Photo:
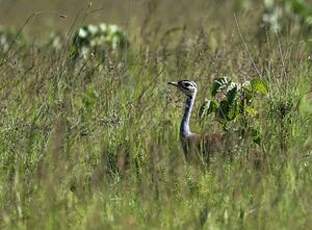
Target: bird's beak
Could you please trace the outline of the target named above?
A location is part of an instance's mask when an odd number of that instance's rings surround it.
[[[168,82],[169,85],[172,85],[177,87],[178,85],[178,83],[176,82]]]

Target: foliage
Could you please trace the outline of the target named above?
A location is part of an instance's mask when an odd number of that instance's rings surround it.
[[[78,29],[73,38],[73,46],[74,50],[73,56],[80,56],[84,58],[88,58],[92,54],[99,57],[103,59],[106,52],[113,51],[121,50],[127,46],[128,42],[126,34],[123,30],[116,25],[102,23],[98,25],[91,25],[84,26]]]
[[[191,2],[187,0],[150,0],[146,5],[134,1],[130,4],[129,39],[131,44],[128,60],[107,57],[105,63],[96,58],[83,60],[83,65],[71,65],[70,50],[66,49],[71,41],[61,40],[62,50],[38,46],[29,38],[28,45],[20,47],[13,46],[5,55],[0,55],[0,229],[201,229],[309,229],[312,224],[312,146],[311,87],[311,64],[306,58],[309,54],[302,42],[302,34],[280,33],[278,42],[273,36],[259,49],[255,34],[263,1],[250,1],[251,6],[242,14],[237,14],[241,35],[233,27],[234,1],[201,0]],[[232,81],[241,87],[246,80],[259,75],[268,87],[269,98],[263,95],[267,87],[253,84],[259,95],[253,95],[251,103],[245,111],[248,115],[238,114],[235,119],[228,112],[227,129],[245,126],[243,118],[247,118],[247,124],[259,128],[250,132],[257,143],[256,135],[261,136],[261,146],[257,146],[249,139],[240,139],[239,146],[229,143],[230,152],[221,152],[211,157],[210,167],[204,168],[185,162],[179,139],[179,128],[184,100],[179,93],[168,88],[166,82],[170,80],[189,79],[197,82],[199,89],[194,111],[200,100],[206,97],[214,78],[225,74],[233,77]],[[1,1],[8,7],[0,7],[0,11],[4,12],[2,19],[19,27],[25,11],[31,7],[38,9],[43,6],[61,11],[68,10],[68,19],[73,19],[77,12],[77,0],[53,1],[33,0],[24,10],[23,1]],[[76,22],[107,20],[126,22],[129,18],[125,11],[129,5],[103,0],[103,11],[89,7],[87,13],[97,11],[93,16],[83,17]],[[45,34],[61,28],[62,36],[68,35],[71,20],[60,23],[48,15],[26,26],[24,32],[37,38],[36,30]],[[223,133],[222,127],[214,119],[215,111],[201,119],[191,116],[191,126],[193,132]],[[221,101],[238,101],[239,87],[233,87],[228,95],[226,87],[216,94],[216,104],[207,107],[214,111]],[[173,33],[167,32],[178,26],[183,29]],[[5,17],[9,12],[20,17]],[[251,81],[246,87],[252,91]],[[100,6],[94,1],[95,8]]]
[[[310,29],[312,24],[312,6],[308,3],[302,0],[264,0],[264,7],[265,5],[264,12],[262,18],[263,27],[267,28],[273,32],[278,33],[276,32],[281,32],[286,29],[286,27],[290,22],[301,25]]]
[[[8,27],[0,26],[0,52],[4,52],[2,53],[8,52],[8,50],[14,46],[14,48],[23,46],[25,44],[25,40],[24,36],[17,31],[13,28]]]
[[[265,96],[269,93],[268,87],[266,82],[258,78],[253,79],[250,81],[246,81],[243,83],[238,83],[234,82],[226,77],[222,77],[214,80],[212,85],[211,92],[212,100],[206,100],[204,104],[201,106],[200,113],[200,117],[204,118],[210,114],[215,112],[215,117],[218,122],[222,123],[225,130],[229,126],[229,122],[234,121],[243,120],[243,124],[240,123],[238,129],[244,129],[248,128],[252,130],[252,135],[256,134],[255,142],[259,143],[259,132],[258,128],[253,126],[258,123],[254,120],[257,116],[258,112],[254,106],[254,102],[257,95]],[[246,121],[248,121],[253,123],[247,125]]]

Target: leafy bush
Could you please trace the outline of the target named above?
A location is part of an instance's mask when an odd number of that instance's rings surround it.
[[[6,53],[14,44],[15,48],[17,47],[20,47],[24,45],[25,44],[25,40],[24,36],[14,29],[0,26],[0,52]]]
[[[103,58],[106,52],[115,51],[121,50],[127,46],[128,42],[126,34],[123,30],[116,25],[113,25],[102,23],[98,25],[92,25],[92,24],[85,26],[81,27],[75,34],[73,39],[74,53],[74,58],[79,56],[85,58],[89,57],[92,54],[99,57],[99,58]]]
[[[302,0],[264,0],[264,12],[262,18],[262,26],[267,29],[273,32],[280,32],[284,30],[289,22],[303,26],[309,29],[312,24],[312,6],[304,1]]]
[[[252,136],[254,137],[254,141],[259,144],[260,142],[259,129],[257,126],[256,118],[258,113],[254,102],[257,95],[265,96],[269,92],[267,84],[263,80],[256,78],[250,81],[246,81],[242,83],[237,83],[225,77],[215,79],[212,85],[211,92],[212,100],[206,100],[201,107],[200,112],[200,117],[203,119],[214,112],[216,120],[222,124],[225,130],[231,129],[234,131],[239,131],[243,136],[247,132],[251,131]],[[239,123],[238,127],[230,123],[238,122]]]

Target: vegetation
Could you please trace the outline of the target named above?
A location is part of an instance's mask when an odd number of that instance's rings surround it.
[[[74,51],[73,54],[76,58],[80,57],[85,59],[90,58],[91,54],[98,56],[102,61],[106,60],[104,58],[107,52],[121,50],[126,48],[128,44],[126,33],[116,25],[109,25],[102,23],[98,25],[92,25],[84,26],[78,29],[74,36],[73,41],[73,47]]]
[[[295,25],[299,25],[301,30],[305,27],[306,29],[311,30],[312,20],[311,16],[312,14],[312,7],[304,1],[300,0],[264,0],[264,4],[265,8],[262,19],[264,26],[268,27],[270,31],[276,32],[280,32],[286,30],[288,24],[291,23]]]
[[[240,83],[236,83],[226,77],[215,79],[212,85],[211,93],[214,98],[213,100],[206,100],[200,110],[200,116],[203,118],[214,112],[216,120],[222,124],[225,132],[229,132],[230,130],[238,132],[241,139],[245,139],[250,133],[255,143],[260,144],[261,140],[259,127],[257,125],[258,116],[258,111],[253,105],[256,98],[257,94],[268,95],[268,87],[263,80],[256,78],[241,84]]]
[[[4,50],[0,49],[0,218],[0,229],[229,229],[308,229],[312,223],[312,138],[311,63],[307,40],[309,33],[303,21],[296,25],[290,20],[286,25],[288,30],[272,35],[267,27],[259,29],[265,7],[262,1],[224,1],[221,8],[218,1],[194,1],[192,8],[180,0],[186,22],[180,21],[179,3],[175,8],[164,7],[172,1],[152,1],[142,6],[147,13],[129,21],[129,25],[123,27],[131,45],[117,57],[112,53],[105,53],[105,59],[91,57],[86,59],[77,57],[78,66],[72,58],[74,32],[51,37],[37,43],[24,33],[31,26],[30,22],[17,31]],[[179,140],[179,127],[181,116],[182,96],[167,86],[168,80],[188,79],[196,81],[199,86],[199,93],[195,110],[202,113],[192,115],[192,129],[205,132],[227,132],[234,137],[230,158],[221,154],[213,157],[211,164],[204,170],[185,162]],[[72,27],[76,32],[83,25],[93,22],[74,20]],[[224,106],[228,108],[226,114],[220,113]],[[176,24],[172,24],[172,15],[176,16]],[[197,23],[188,19],[201,18]],[[57,43],[61,43],[60,49],[53,46]]]

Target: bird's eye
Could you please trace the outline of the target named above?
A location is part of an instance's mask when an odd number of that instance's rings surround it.
[[[187,87],[191,86],[191,84],[187,82],[186,83],[185,81],[184,86]]]

